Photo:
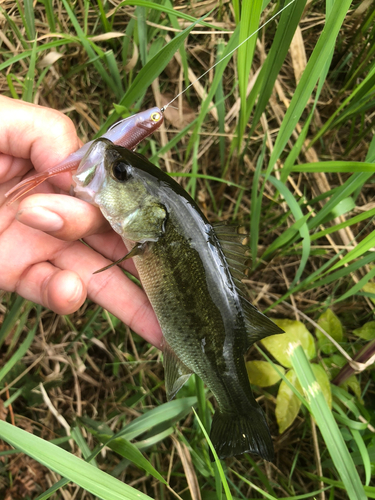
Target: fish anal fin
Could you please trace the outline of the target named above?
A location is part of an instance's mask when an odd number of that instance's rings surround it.
[[[247,334],[247,341],[245,347],[245,352],[256,342],[268,336],[285,333],[284,331],[255,307],[245,298],[241,297],[240,299],[244,314]]]
[[[180,360],[166,341],[164,341],[162,349],[163,349],[163,361],[165,373],[165,383],[166,387],[167,399],[170,400],[174,398],[177,393],[186,382],[189,378],[193,372]]]

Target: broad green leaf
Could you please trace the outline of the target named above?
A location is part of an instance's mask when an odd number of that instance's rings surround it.
[[[274,357],[279,363],[288,368],[292,367],[288,350],[290,343],[300,343],[305,351],[306,355],[310,360],[314,358],[316,354],[313,336],[309,332],[303,323],[294,320],[286,319],[275,319],[274,322],[286,332],[281,335],[274,335],[266,338],[261,341],[264,346]]]
[[[371,321],[366,323],[361,327],[357,329],[353,330],[354,335],[366,340],[373,340],[375,337],[375,321]]]
[[[311,363],[311,367],[314,374],[321,388],[323,394],[325,398],[330,409],[332,408],[332,395],[328,376],[326,372],[322,366],[315,363]]]
[[[262,387],[266,387],[271,386],[279,382],[281,377],[276,371],[271,364],[266,361],[258,360],[250,361],[246,363],[247,372],[249,377],[250,382],[255,385]],[[285,373],[285,369],[278,365],[276,365],[279,370],[283,373]]]
[[[347,360],[340,354],[334,354],[331,356],[323,358],[323,360],[322,361],[325,367],[328,371],[328,375],[330,380],[334,378],[339,372],[342,367],[346,364]]]
[[[342,342],[343,338],[343,330],[342,325],[339,319],[331,309],[327,309],[319,318],[317,324],[323,329],[335,340],[338,342]],[[323,353],[327,354],[331,354],[337,351],[336,346],[316,327],[315,332],[318,339],[318,344]]]
[[[294,421],[298,414],[301,404],[300,400],[284,380],[282,380],[277,395],[275,412],[280,434],[282,434]],[[298,381],[295,371],[292,369],[285,374],[287,379],[298,391],[302,393],[302,389]]]

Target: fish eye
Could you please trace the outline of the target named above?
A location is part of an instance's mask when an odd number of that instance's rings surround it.
[[[122,161],[117,161],[119,162],[115,162],[112,168],[112,173],[114,178],[119,181],[124,182],[130,179],[131,175],[129,171],[129,167],[131,167],[131,165]]]
[[[152,121],[157,122],[160,120],[160,113],[156,112],[155,112],[153,113],[152,113],[150,118],[151,118]]]

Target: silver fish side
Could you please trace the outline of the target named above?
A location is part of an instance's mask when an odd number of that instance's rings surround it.
[[[198,374],[214,395],[219,405],[213,420],[210,437],[220,458],[248,452],[257,453],[268,461],[274,458],[273,444],[263,412],[252,394],[243,356],[254,342],[266,336],[283,332],[275,324],[256,309],[247,300],[240,279],[245,260],[245,247],[240,243],[243,238],[234,226],[219,225],[215,227],[209,223],[194,201],[176,182],[140,155],[114,145],[106,139],[98,139],[83,160],[75,177],[78,195],[99,206],[112,226],[122,237],[134,260],[144,289],[154,309],[163,333],[163,347],[167,398],[172,399],[192,373]]]

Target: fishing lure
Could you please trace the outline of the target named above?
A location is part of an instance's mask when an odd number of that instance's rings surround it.
[[[157,130],[163,122],[164,118],[162,111],[157,106],[150,109],[133,115],[114,124],[101,138],[108,139],[116,145],[124,147],[130,150],[134,150],[139,143]],[[23,180],[5,194],[6,197],[11,197],[7,203],[9,205],[31,190],[39,185],[49,178],[64,172],[71,172],[77,170],[80,163],[90,149],[94,141],[90,141],[75,152],[71,154],[64,160],[55,166],[43,172],[34,175]]]

